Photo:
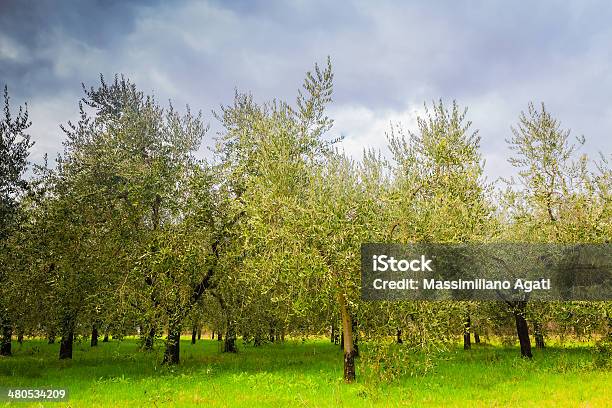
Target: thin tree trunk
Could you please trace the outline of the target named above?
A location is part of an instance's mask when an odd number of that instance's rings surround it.
[[[98,330],[96,325],[94,324],[92,328],[91,341],[90,343],[91,347],[94,347],[98,345]]]
[[[170,327],[168,333],[166,344],[166,348],[164,353],[163,364],[174,365],[179,364],[180,358],[180,329],[176,327]]]
[[[335,338],[336,334],[335,330],[335,326],[332,322],[331,327],[330,342],[335,344]]]
[[[156,333],[155,323],[150,318],[145,322],[144,331],[145,330],[142,348],[146,351],[152,351],[154,345]],[[152,212],[153,230],[156,231],[160,228],[160,218],[161,196],[157,193],[152,207]],[[156,296],[154,289],[151,293],[150,298],[156,308],[159,304],[159,301]],[[153,286],[154,283],[152,277],[145,277],[145,281],[149,286]],[[147,331],[146,327],[150,325],[150,329]]]
[[[275,332],[273,327],[271,326],[269,330],[269,341],[272,343],[274,343],[275,339]]]
[[[198,329],[197,334],[197,340],[201,340],[202,332],[202,327],[200,326],[198,326],[197,331]]]
[[[12,356],[12,344],[11,346],[12,338],[12,323],[8,320],[0,320],[1,327],[0,350],[0,356]]]
[[[471,338],[470,334],[471,328],[471,321],[469,313],[467,313],[465,318],[464,325],[463,340],[464,338],[464,350],[470,350],[471,348]]]
[[[153,230],[158,230],[160,225],[160,214],[161,200],[161,196],[158,194],[156,194],[154,204],[153,202],[152,210]]]
[[[235,343],[236,339],[236,334],[233,322],[232,322],[228,320],[228,321],[224,345],[224,352],[236,353],[237,352],[237,348]]]
[[[474,340],[475,344],[480,344],[481,340],[480,342],[480,337],[478,333],[476,332],[474,332]]]
[[[74,334],[75,324],[75,317],[71,315],[65,315],[61,327],[61,334],[62,334],[60,342],[59,359],[72,359],[73,351]]]
[[[56,335],[54,331],[50,331],[47,336],[48,342],[48,344],[54,344],[56,339]]]
[[[59,356],[60,359],[72,359],[73,350],[74,332],[71,330],[61,336]]]
[[[156,332],[155,328],[153,327],[149,329],[149,331],[144,335],[143,348],[144,350],[149,351],[153,349]]]
[[[358,324],[356,318],[353,316],[351,316],[351,329],[353,340],[353,347],[354,355],[355,357],[359,357],[359,339],[360,337]]]
[[[109,342],[109,334],[107,333],[105,333],[103,338],[103,342]]]
[[[538,349],[544,349],[545,347],[544,337],[542,332],[541,325],[537,320],[533,322],[534,328],[534,336],[537,350]]]
[[[23,344],[24,338],[24,334],[22,330],[19,330],[18,333],[17,340],[20,345]]]
[[[532,358],[531,346],[528,327],[525,317],[526,302],[522,301],[521,302],[517,302],[517,306],[513,310],[515,317],[517,332],[519,340],[521,352],[522,357]]]
[[[197,334],[197,328],[195,325],[192,329],[192,333],[191,344],[196,344]]]
[[[402,335],[402,331],[401,329],[397,329],[396,336],[396,340],[397,344],[403,344]]]
[[[342,322],[343,334],[344,339],[343,343],[344,349],[344,380],[349,383],[354,381],[356,377],[355,372],[355,356],[353,344],[352,320],[349,314],[345,294],[339,293],[339,300]]]

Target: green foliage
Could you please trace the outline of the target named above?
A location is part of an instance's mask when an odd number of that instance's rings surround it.
[[[0,240],[4,240],[9,234],[8,230],[16,214],[19,194],[26,188],[27,184],[23,177],[27,164],[27,158],[29,154],[29,150],[33,145],[27,130],[31,125],[26,104],[25,109],[20,106],[16,117],[12,116],[9,100],[8,87],[4,86],[4,100],[3,117],[0,125]]]
[[[612,342],[608,339],[604,339],[596,342],[594,350],[594,366],[600,369],[612,368]]]

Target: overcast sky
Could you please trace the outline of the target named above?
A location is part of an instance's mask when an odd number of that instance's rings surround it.
[[[482,135],[482,150],[489,179],[513,173],[506,161],[509,152],[504,140],[510,136],[510,128],[529,101],[544,101],[551,112],[576,136],[585,135],[588,143],[582,151],[594,155],[600,150],[608,156],[612,150],[612,7],[611,1],[466,2],[295,1],[291,2],[255,1],[175,1],[171,2],[0,0],[0,85],[8,84],[13,104],[28,102],[33,123],[31,132],[36,143],[31,159],[40,162],[44,152],[53,157],[61,148],[62,135],[58,125],[76,117],[78,99],[82,96],[81,83],[96,85],[100,72],[109,78],[116,73],[126,73],[143,91],[155,94],[161,102],[170,98],[176,106],[190,105],[194,109],[203,111],[214,129],[211,110],[232,102],[234,90],[251,91],[259,102],[275,97],[293,101],[306,71],[331,56],[335,74],[334,102],[330,112],[335,121],[332,135],[345,134],[344,149],[358,159],[364,147],[384,148],[390,121],[402,123],[405,128],[414,129],[415,117],[422,109],[423,103],[441,98],[469,108],[468,116]]]

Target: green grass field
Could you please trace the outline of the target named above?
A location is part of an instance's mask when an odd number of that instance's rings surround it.
[[[101,406],[118,407],[135,406],[275,407],[282,406],[332,407],[391,406],[568,406],[603,407],[612,405],[612,376],[610,370],[596,369],[590,347],[550,348],[536,352],[532,362],[519,359],[517,349],[480,344],[467,353],[458,347],[447,354],[432,373],[419,377],[407,377],[395,384],[372,386],[358,380],[355,384],[347,385],[342,382],[342,355],[337,347],[324,340],[292,341],[255,348],[241,345],[239,355],[220,354],[218,341],[202,340],[193,346],[186,338],[181,345],[181,366],[169,368],[160,365],[162,349],[161,342],[156,352],[148,353],[138,352],[136,340],[112,341],[91,349],[86,342],[75,345],[74,361],[59,361],[56,357],[59,345],[48,345],[42,341],[26,341],[23,345],[15,344],[13,358],[0,358],[0,387],[39,388],[47,387],[68,388],[70,395],[68,402],[46,403],[50,406],[88,407]],[[41,406],[41,403],[13,402],[4,406]]]

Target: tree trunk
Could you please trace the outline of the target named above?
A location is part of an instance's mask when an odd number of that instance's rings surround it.
[[[236,334],[234,326],[232,322],[228,321],[224,345],[224,352],[236,353],[237,352],[237,348],[235,343],[236,339]]]
[[[176,327],[170,327],[168,333],[166,344],[166,348],[164,353],[163,364],[174,365],[179,364],[180,358],[180,329]]]
[[[330,342],[334,344],[335,344],[335,338],[336,334],[335,330],[335,326],[332,322],[331,326],[330,341]]]
[[[480,344],[480,337],[478,333],[476,332],[474,332],[474,340],[475,344]]]
[[[54,331],[50,331],[48,334],[47,338],[48,340],[48,344],[54,344],[56,339],[56,336]]]
[[[344,352],[344,381],[349,383],[354,381],[356,377],[355,372],[355,356],[353,344],[352,320],[349,314],[345,294],[341,293],[339,295],[340,309],[342,321],[343,334],[344,342],[343,340]]]
[[[397,328],[396,339],[397,344],[403,344],[402,335],[402,330]]]
[[[203,327],[199,326],[197,328],[197,340],[201,340],[202,332],[202,328]]]
[[[145,337],[143,343],[143,349],[149,351],[153,349],[156,332],[155,328],[153,327],[149,329],[149,330],[145,335]]]
[[[353,335],[353,351],[354,357],[359,357],[359,330],[356,318],[355,317],[351,317],[351,331]]]
[[[66,314],[63,318],[61,326],[61,337],[60,344],[59,359],[72,359],[73,349],[74,336],[76,317],[70,314]]]
[[[522,357],[532,358],[531,346],[530,342],[528,326],[525,317],[526,302],[522,301],[517,304],[513,311],[515,316],[515,318],[518,338],[520,343],[521,353]]]
[[[23,330],[19,330],[18,333],[17,340],[20,345],[23,344],[24,339],[24,335]]]
[[[191,344],[196,344],[197,334],[197,328],[195,325],[192,329],[192,333]]]
[[[275,332],[273,327],[271,326],[269,330],[269,341],[272,343],[274,343],[275,339]]]
[[[62,359],[72,359],[73,350],[74,332],[71,330],[61,336],[59,358]]]
[[[7,320],[0,320],[1,328],[2,334],[1,332],[0,345],[0,356],[12,356],[12,348],[11,344],[12,338],[12,324]]]
[[[221,331],[219,330],[217,333],[217,341],[223,341],[223,336]]]
[[[471,338],[470,334],[471,328],[471,321],[470,316],[468,313],[465,318],[464,325],[463,340],[464,338],[464,350],[470,350],[471,348]]]
[[[94,324],[92,328],[91,340],[90,345],[92,347],[94,347],[98,345],[98,330],[96,325]]]
[[[536,346],[537,349],[544,349],[545,347],[544,337],[541,329],[541,325],[537,320],[533,322],[534,328],[534,334]]]
[[[607,311],[606,312],[607,328],[607,332],[606,339],[609,339],[607,340],[612,341],[612,316],[609,315]]]
[[[160,225],[160,214],[161,200],[161,196],[158,194],[156,194],[154,204],[153,202],[152,211],[153,228],[154,230],[158,230]]]
[[[103,342],[109,342],[109,334],[107,333],[105,333],[103,338]]]

